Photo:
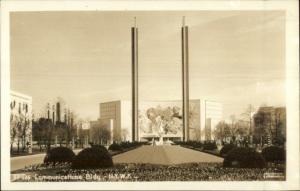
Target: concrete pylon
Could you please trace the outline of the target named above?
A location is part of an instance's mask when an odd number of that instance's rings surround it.
[[[182,53],[182,86],[183,106],[183,132],[183,141],[188,141],[189,139],[189,67],[188,48],[188,26],[185,25],[185,17],[183,17],[183,24],[181,30]]]
[[[131,28],[131,34],[132,54],[132,141],[138,141],[138,29],[136,23],[136,18],[134,18],[134,27]]]

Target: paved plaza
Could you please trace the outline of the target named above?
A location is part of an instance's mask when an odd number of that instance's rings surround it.
[[[198,162],[196,163],[207,162],[223,162],[223,158],[218,157],[213,155],[185,148],[178,146],[143,146],[136,149],[117,155],[113,156],[113,163],[143,163],[160,164],[164,164],[168,165],[185,163]],[[42,163],[45,156],[45,154],[37,154],[35,155],[23,156],[11,158],[11,171],[23,168],[29,165]],[[81,150],[76,150],[73,152],[77,153]]]
[[[199,163],[206,162],[223,162],[223,158],[219,157],[209,154],[178,146],[143,146],[134,150],[114,156],[113,159],[114,163],[142,163],[161,164],[168,165],[186,163],[190,163],[195,162]]]
[[[38,154],[23,156],[13,157],[10,159],[11,163],[11,171],[12,171],[24,168],[26,166],[32,165],[35,164],[39,164],[43,163],[44,157],[47,155],[44,153],[40,153],[42,154]],[[80,152],[82,150],[78,149],[73,151],[76,154]]]

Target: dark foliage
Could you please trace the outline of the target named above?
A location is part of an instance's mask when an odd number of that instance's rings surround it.
[[[74,152],[70,149],[65,147],[55,147],[57,148],[53,148],[48,151],[44,159],[44,163],[48,164],[51,163],[55,164],[56,163],[64,163],[66,162],[71,163],[73,160],[75,156]]]
[[[274,146],[270,146],[265,148],[262,150],[262,155],[267,162],[280,162],[285,161],[285,151],[282,147]]]
[[[173,143],[176,143],[174,144],[185,146],[196,148],[202,148],[203,145],[204,144],[199,141],[177,141]]]
[[[122,151],[123,149],[121,145],[116,143],[114,143],[110,145],[108,149],[108,150],[115,151]]]
[[[186,145],[192,146],[194,148],[200,148],[204,145],[199,141],[188,141],[187,140]]]
[[[94,144],[91,146],[94,150],[95,149],[105,152],[108,152],[106,148],[102,145],[98,145]]]
[[[226,156],[230,150],[231,151],[233,148],[237,147],[233,144],[225,144],[220,151],[220,155],[222,156]]]
[[[215,141],[203,141],[205,142],[197,141],[176,141],[175,144],[187,147],[189,147],[197,149],[210,150],[208,151],[217,149],[217,146]]]
[[[264,159],[261,154],[255,151],[254,149],[250,148],[240,147],[236,147],[238,148],[234,148],[230,151],[228,153],[223,162],[223,166],[226,167],[248,168],[262,168],[266,167],[266,163]]]
[[[143,142],[139,142],[135,141],[134,142],[124,141],[126,142],[121,142],[120,145],[123,149],[127,149],[140,146],[144,144]]]
[[[203,146],[203,150],[213,150],[217,149],[217,147],[216,142],[204,142]]]
[[[87,148],[78,153],[78,154],[73,161],[72,166],[72,168],[98,168],[109,167],[113,166],[113,163],[112,158],[105,147],[97,145],[95,145],[90,148]]]

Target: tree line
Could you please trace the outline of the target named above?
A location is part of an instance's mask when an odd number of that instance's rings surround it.
[[[17,107],[16,101],[12,101],[10,104],[11,113],[10,114],[10,151],[12,154],[14,144],[18,145],[17,146],[17,152],[19,153],[20,151],[24,152],[29,145],[30,144],[29,140],[31,135],[31,125],[30,114],[28,110],[28,104],[23,104],[19,103]]]
[[[263,146],[264,144],[268,144],[283,145],[285,141],[285,121],[286,119],[285,108],[276,108],[264,106],[260,107],[255,113],[253,106],[249,105],[246,111],[241,114],[241,118],[238,119],[233,115],[230,116],[230,122],[221,121],[217,125],[214,132],[215,139],[221,140],[222,144],[229,143],[239,144],[241,145],[254,144]]]

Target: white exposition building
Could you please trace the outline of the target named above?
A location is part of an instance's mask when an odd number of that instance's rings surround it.
[[[166,139],[174,141],[184,140],[183,133],[182,101],[140,101],[139,104],[138,116],[137,141],[149,141],[153,139],[159,139],[161,136],[165,141]],[[186,132],[188,133],[189,140],[214,140],[213,131],[218,122],[222,121],[222,104],[217,102],[197,99],[197,100],[189,100],[189,127]],[[100,103],[100,114],[98,122],[110,128],[112,141],[132,141],[132,121],[130,120],[132,117],[132,103],[128,100],[118,100],[120,101],[115,101]]]
[[[12,91],[10,91],[10,107],[11,111],[10,120],[11,144],[14,149],[19,146],[19,148],[26,147],[28,152],[31,153],[32,151],[32,97],[29,96],[18,92]]]

